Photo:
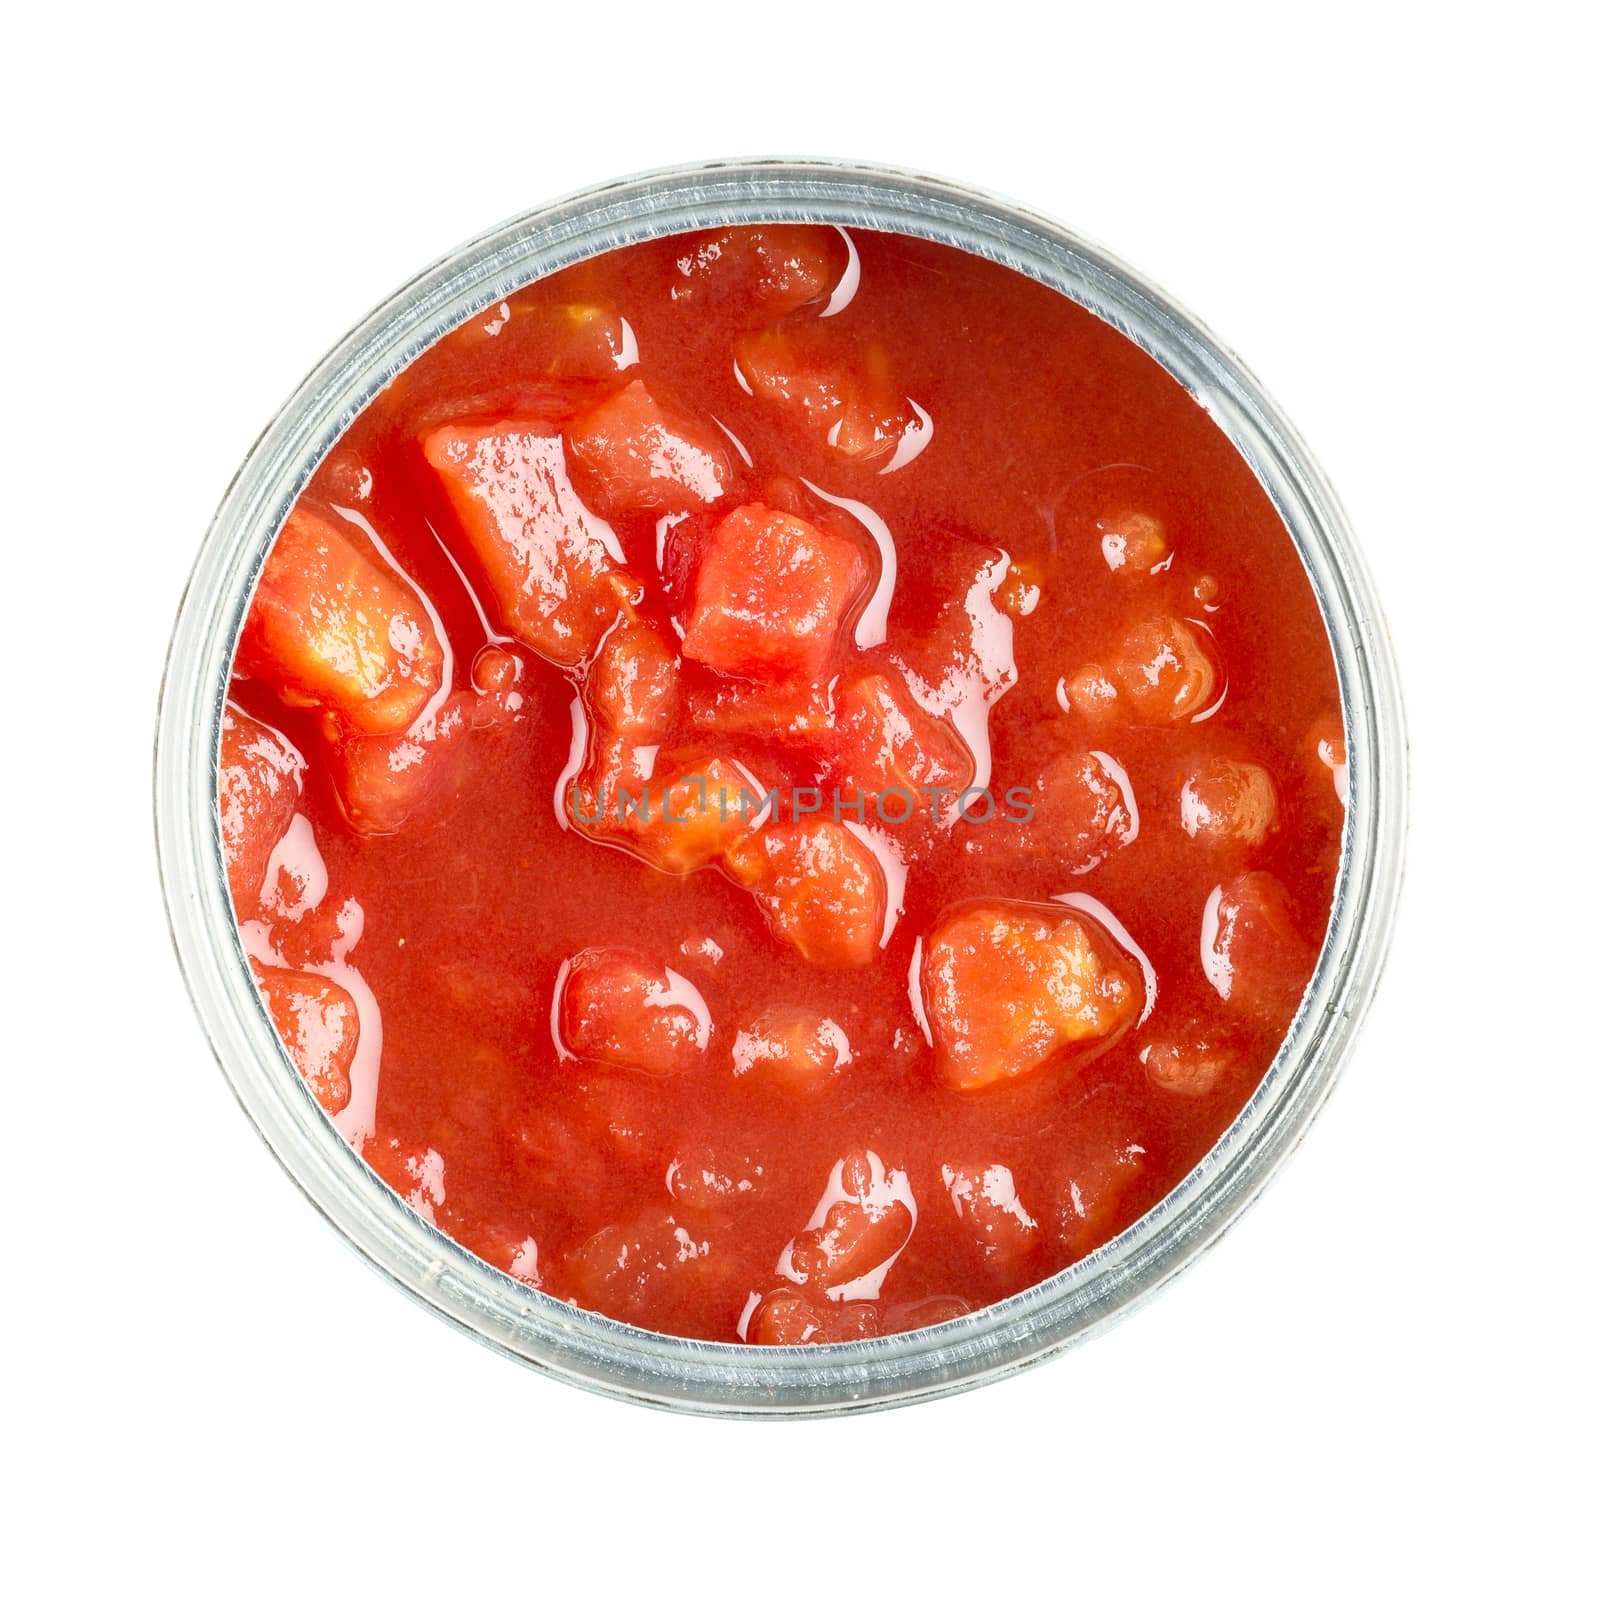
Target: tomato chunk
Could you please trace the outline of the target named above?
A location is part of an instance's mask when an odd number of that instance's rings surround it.
[[[230,890],[237,915],[246,919],[257,913],[271,853],[291,824],[303,786],[306,763],[298,751],[280,734],[229,703],[222,716],[218,790],[221,842]]]
[[[976,1308],[964,1298],[953,1295],[934,1295],[919,1300],[902,1302],[889,1308],[883,1318],[882,1331],[886,1334],[906,1332],[936,1325],[971,1313]]]
[[[845,617],[866,583],[868,571],[864,553],[849,539],[759,503],[731,511],[711,532],[698,570],[683,645],[683,655],[724,673],[758,678],[792,674],[815,681],[833,654]]]
[[[1143,990],[1138,972],[1089,918],[1070,909],[997,901],[969,907],[951,914],[929,935],[922,958],[921,988],[938,1070],[951,1088],[970,1091],[1031,1073],[1060,1055],[1079,1056],[1121,1033],[1137,1016]]]
[[[824,324],[813,327],[771,329],[745,335],[737,344],[737,366],[752,394],[788,414],[835,451],[853,461],[872,461],[896,452],[908,437],[915,439],[928,424],[894,381],[886,351],[875,341],[858,353],[845,348]]]
[[[317,974],[264,967],[251,962],[269,1014],[293,1062],[319,1104],[332,1116],[348,1105],[351,1092],[349,1073],[359,1041],[359,1019],[354,1000],[343,987]]]
[[[586,699],[594,716],[614,733],[626,739],[645,741],[660,738],[672,721],[678,698],[679,660],[659,631],[641,622],[627,620],[607,635],[593,662],[586,683]]]
[[[867,966],[878,954],[887,908],[887,888],[883,872],[873,852],[842,824],[820,818],[807,818],[800,822],[770,825],[748,841],[729,863],[732,874],[751,888],[773,932],[814,965],[837,968]]]
[[[1047,766],[1031,788],[1032,817],[1002,837],[1014,841],[1023,854],[1037,859],[1055,861],[1073,875],[1088,873],[1137,837],[1139,826],[1138,806],[1125,770],[1105,751],[1088,751],[1061,755]]]
[[[705,1146],[695,1146],[682,1150],[673,1158],[666,1172],[666,1188],[676,1207],[683,1212],[717,1211],[757,1196],[765,1186],[766,1176],[763,1165],[748,1156],[731,1155]]]
[[[1059,1239],[1073,1260],[1081,1259],[1116,1235],[1132,1218],[1124,1215],[1127,1198],[1143,1172],[1147,1156],[1145,1148],[1133,1140],[1121,1139],[1110,1142],[1087,1143],[1069,1164],[1054,1218]]]
[[[1207,1094],[1238,1064],[1232,1051],[1195,1028],[1190,1028],[1155,1039],[1141,1049],[1139,1059],[1151,1084],[1169,1093],[1189,1097],[1199,1097]]]
[[[702,1315],[704,1303],[731,1288],[728,1281],[733,1262],[724,1238],[703,1219],[692,1224],[665,1211],[648,1213],[634,1221],[606,1226],[563,1259],[561,1279],[584,1308],[670,1332]]]
[[[906,1173],[889,1167],[872,1151],[858,1151],[836,1162],[809,1226],[785,1247],[778,1264],[779,1274],[835,1302],[877,1298],[888,1271],[908,1243],[916,1226],[917,1208]]]
[[[623,566],[621,551],[610,528],[589,512],[569,482],[561,438],[537,425],[510,419],[477,426],[453,425],[434,430],[424,440],[424,455],[440,478],[508,630],[531,649],[559,666],[572,667],[587,659],[619,616],[629,616],[642,591]]]
[[[852,1061],[852,1049],[843,1028],[830,1018],[798,1006],[778,1006],[765,1011],[739,1031],[732,1049],[735,1076],[776,1083],[788,1088],[811,1091],[830,1081]]]
[[[1042,1230],[1020,1201],[1011,1168],[999,1163],[960,1163],[941,1167],[941,1176],[956,1214],[982,1257],[996,1266],[1011,1269],[1020,1266],[1036,1248],[1042,1237]]]
[[[770,684],[719,681],[709,685],[695,685],[686,697],[690,724],[703,732],[752,741],[763,745],[816,746],[825,743],[835,724],[824,686],[814,684],[786,682]]]
[[[1218,676],[1209,642],[1202,642],[1203,630],[1193,623],[1163,615],[1138,624],[1128,631],[1108,666],[1122,700],[1138,718],[1152,722],[1171,722],[1190,718],[1210,705]]]
[[[726,446],[713,433],[658,402],[637,378],[620,391],[579,417],[566,432],[566,451],[574,484],[585,503],[607,518],[639,512],[658,514],[695,511],[721,499],[731,476]]]
[[[346,738],[334,748],[331,761],[336,787],[347,819],[354,831],[368,836],[396,834],[441,795],[458,770],[451,752],[468,730],[475,697],[470,692],[455,695],[436,713],[405,734]]]
[[[832,228],[810,225],[768,224],[758,228],[740,228],[689,236],[677,261],[677,278],[671,290],[674,301],[724,301],[738,294],[769,315],[782,315],[823,298],[840,278],[848,251],[840,234]]]
[[[1108,568],[1113,572],[1131,576],[1147,574],[1166,560],[1170,552],[1164,526],[1160,518],[1146,511],[1119,508],[1105,513],[1097,520],[1102,554]]]
[[[1316,952],[1299,936],[1282,884],[1270,874],[1258,871],[1242,874],[1215,888],[1208,899],[1202,921],[1201,960],[1207,980],[1232,1010],[1259,1022],[1285,1026],[1296,1010],[1315,964]]]
[[[481,352],[502,367],[551,379],[596,382],[611,379],[637,361],[637,348],[627,322],[611,308],[583,302],[541,303],[518,298],[506,301],[449,336],[450,341],[477,355]]]
[[[608,745],[600,748],[587,773],[574,784],[566,803],[577,830],[591,839],[623,848],[662,871],[680,876],[724,861],[730,852],[748,848],[763,809],[760,784],[720,757],[670,761],[644,776],[625,746]]]
[[[768,1346],[838,1343],[876,1337],[882,1332],[878,1308],[869,1302],[840,1305],[817,1301],[792,1288],[776,1288],[763,1297],[753,1309],[748,1321],[746,1336],[749,1343]]]
[[[1197,763],[1186,776],[1180,794],[1180,822],[1188,836],[1204,842],[1252,846],[1260,843],[1277,823],[1276,790],[1268,770],[1255,763],[1214,756]]]
[[[639,952],[623,948],[597,947],[582,951],[570,960],[559,995],[559,1028],[562,1045],[576,1058],[663,1075],[687,1071],[703,1061],[713,1030],[706,1004],[693,984],[673,970]]]
[[[416,591],[378,558],[344,522],[297,506],[281,531],[266,562],[240,638],[238,661],[247,671],[269,683],[287,704],[322,708],[335,714],[348,731],[367,734],[397,732],[413,723],[442,683],[444,655],[432,621]]]
[[[906,804],[899,796],[908,794],[919,809],[928,803],[923,788],[940,788],[960,793],[971,781],[975,770],[970,750],[947,720],[928,714],[914,701],[897,673],[867,672],[848,677],[835,691],[833,758],[839,774],[875,803],[886,791],[899,790],[893,798],[896,808]]]

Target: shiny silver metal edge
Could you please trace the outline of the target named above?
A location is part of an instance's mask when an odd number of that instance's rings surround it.
[[[205,538],[176,619],[160,699],[154,769],[156,841],[173,942],[195,1009],[232,1089],[269,1148],[309,1199],[369,1263],[427,1307],[478,1339],[543,1372],[592,1390],[679,1411],[740,1415],[790,1415],[875,1409],[968,1388],[1029,1366],[1106,1327],[1187,1266],[1235,1220],[1304,1135],[1347,1054],[1384,964],[1401,877],[1406,807],[1406,740],[1395,665],[1378,601],[1337,499],[1297,433],[1240,362],[1171,299],[1102,249],[1018,205],[936,178],[877,166],[789,159],[717,163],[653,172],[580,192],[511,220],[450,253],[388,298],[320,362],[263,433],[234,478]],[[262,561],[290,506],[331,445],[379,388],[446,330],[551,271],[628,243],[710,225],[800,219],[915,234],[998,260],[1067,294],[1137,342],[1190,391],[1240,450],[1277,506],[1301,554],[1327,622],[1341,685],[1350,765],[1343,857],[1328,936],[1299,1014],[1260,1088],[1199,1166],[1151,1212],[1092,1256],[1027,1291],[951,1323],[858,1344],[780,1349],[714,1344],[649,1333],[551,1300],[485,1265],[412,1212],[350,1151],[289,1067],[248,974],[228,899],[217,825],[216,759],[233,645]]]

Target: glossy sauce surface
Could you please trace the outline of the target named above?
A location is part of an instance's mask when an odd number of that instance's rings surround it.
[[[1036,1283],[1112,1238],[1192,1170],[1259,1083],[1292,1016],[1327,925],[1344,811],[1337,684],[1323,623],[1287,533],[1249,469],[1198,406],[1132,343],[1059,295],[991,263],[897,235],[777,227],[654,241],[561,272],[455,331],[396,378],[350,429],[301,498],[245,624],[223,748],[222,829],[241,929],[272,1015],[314,1093],[377,1172],[438,1226],[500,1269],[606,1315],[694,1338],[798,1342],[869,1336],[958,1314]],[[617,790],[648,792],[649,820],[617,816]],[[662,819],[659,792],[678,780],[687,823]]]

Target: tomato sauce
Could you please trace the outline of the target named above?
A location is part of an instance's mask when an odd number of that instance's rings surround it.
[[[219,778],[221,834],[243,941],[270,1013],[310,1090],[373,1169],[439,1228],[500,1270],[606,1316],[703,1340],[836,1341],[921,1326],[1010,1295],[1081,1259],[1144,1213],[1201,1160],[1259,1083],[1288,1027],[1326,931],[1343,823],[1343,746],[1336,678],[1323,620],[1284,526],[1248,467],[1198,404],[1130,341],[1067,299],[998,265],[923,240],[833,228],[767,227],[664,239],[608,254],[545,279],[451,333],[394,379],[351,426],[304,492],[265,567],[238,649]]]

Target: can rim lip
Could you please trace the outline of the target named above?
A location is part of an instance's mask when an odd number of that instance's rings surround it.
[[[777,158],[678,165],[584,189],[495,226],[433,263],[388,297],[320,361],[264,430],[233,478],[207,532],[180,604],[163,675],[154,756],[154,817],[158,858],[174,950],[209,1044],[245,1113],[298,1188],[364,1259],[428,1309],[520,1362],[585,1388],[668,1409],[739,1416],[874,1410],[973,1387],[1035,1364],[1112,1324],[1194,1261],[1245,1210],[1305,1134],[1347,1057],[1387,956],[1403,867],[1407,788],[1404,716],[1390,641],[1372,584],[1336,496],[1295,429],[1238,358],[1169,296],[1100,247],[1037,213],[972,187],[896,168],[844,161]],[[320,460],[374,393],[446,330],[538,278],[609,249],[697,228],[761,221],[811,221],[908,233],[993,258],[1062,292],[1133,340],[1194,396],[1245,459],[1281,514],[1323,612],[1339,680],[1350,768],[1343,850],[1326,939],[1300,1009],[1260,1086],[1202,1161],[1149,1212],[1090,1256],[1027,1290],[947,1323],[844,1345],[773,1347],[720,1344],[654,1333],[561,1303],[493,1269],[424,1220],[385,1186],[326,1119],[288,1062],[251,979],[228,898],[217,817],[217,752],[234,642],[271,540]]]

